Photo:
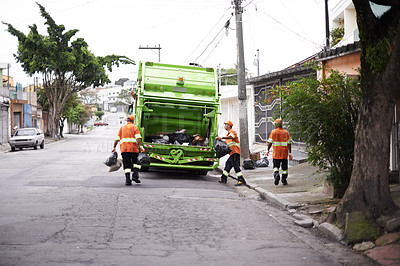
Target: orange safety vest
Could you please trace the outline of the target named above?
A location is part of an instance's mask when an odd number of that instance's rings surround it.
[[[226,143],[227,143],[231,150],[232,151],[228,154],[231,155],[235,153],[236,153],[240,154],[241,152],[239,139],[237,133],[232,129],[231,129],[226,136],[229,136],[233,138],[234,139],[226,139]]]
[[[280,127],[279,127],[273,130],[272,130],[272,131],[268,140],[268,144],[269,143],[273,144],[273,159],[287,159],[288,155],[288,144],[292,144],[292,141],[290,136],[288,132],[284,129]]]
[[[128,122],[127,124],[121,127],[118,133],[116,140],[120,140],[120,147],[121,153],[128,152],[140,153],[139,152],[139,148],[137,143],[137,139],[142,138],[138,127],[131,122]]]

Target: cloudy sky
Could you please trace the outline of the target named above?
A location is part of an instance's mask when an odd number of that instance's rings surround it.
[[[30,25],[36,24],[41,34],[47,34],[43,19],[40,15],[36,1],[44,6],[57,24],[63,24],[67,30],[78,29],[76,36],[84,38],[92,52],[97,56],[104,56],[110,54],[124,55],[136,61],[158,61],[158,50],[139,49],[139,47],[161,47],[160,56],[163,63],[186,65],[194,61],[205,67],[215,67],[230,68],[235,66],[237,58],[236,40],[234,8],[230,0],[59,0],[0,0],[1,13],[0,20],[11,24],[20,31],[28,34]],[[246,67],[253,77],[257,75],[257,67],[253,64],[259,48],[260,74],[277,71],[308,57],[321,50],[325,37],[324,0],[246,0],[241,4],[244,8],[243,21],[245,59]],[[21,83],[25,86],[33,82],[33,78],[26,76],[13,56],[17,49],[17,38],[7,33],[5,24],[0,24],[0,63],[11,63],[10,76],[14,76],[14,81]],[[108,75],[113,82],[123,77],[136,79],[137,66],[123,66],[115,69]],[[224,26],[229,19],[230,23],[228,30]]]

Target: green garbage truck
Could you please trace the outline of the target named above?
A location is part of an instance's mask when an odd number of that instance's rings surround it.
[[[214,140],[217,136],[218,126],[218,114],[220,106],[220,96],[218,88],[218,80],[216,71],[212,68],[207,68],[166,64],[151,62],[140,62],[139,67],[134,109],[135,117],[135,124],[139,127],[142,137],[143,145],[147,151],[147,155],[150,156],[148,165],[141,165],[144,171],[154,168],[161,168],[178,169],[194,171],[200,174],[205,174],[219,165],[219,160],[216,156],[213,144]]]

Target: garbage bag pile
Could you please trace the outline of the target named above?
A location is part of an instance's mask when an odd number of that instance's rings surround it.
[[[208,138],[206,138],[200,135],[201,134],[196,134],[192,136],[188,134],[187,134],[185,129],[180,129],[182,130],[178,130],[173,133],[166,133],[161,132],[155,135],[149,136],[151,135],[146,135],[145,137],[145,141],[148,142],[159,144],[168,144],[181,145],[204,146],[208,146]]]

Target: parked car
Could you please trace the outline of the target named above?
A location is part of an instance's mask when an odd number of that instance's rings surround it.
[[[12,151],[15,151],[16,148],[19,148],[21,150],[24,148],[32,147],[36,150],[39,145],[41,149],[44,149],[44,144],[45,140],[44,135],[39,129],[35,128],[19,128],[15,133],[10,139],[9,142]]]
[[[94,126],[106,126],[109,124],[101,121],[98,122],[96,122],[95,121]]]

